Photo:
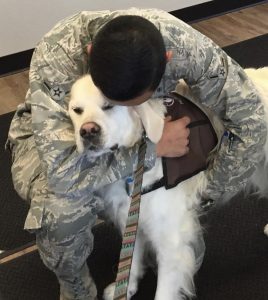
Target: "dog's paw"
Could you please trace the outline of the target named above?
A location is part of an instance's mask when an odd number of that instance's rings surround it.
[[[113,300],[114,296],[115,288],[115,283],[113,283],[109,285],[104,289],[103,298],[105,300]],[[127,299],[129,300],[137,291],[137,286],[136,284],[134,288],[134,286],[129,286],[127,293]]]
[[[268,223],[264,228],[264,233],[267,237],[268,235]]]
[[[115,283],[113,283],[109,285],[104,289],[103,298],[105,300],[113,300],[114,296],[115,288]]]
[[[132,282],[130,281],[127,292],[127,298],[128,300],[132,298],[132,295],[133,297],[136,293],[138,289],[138,287],[137,282]]]

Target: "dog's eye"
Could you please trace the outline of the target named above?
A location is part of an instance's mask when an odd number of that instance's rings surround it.
[[[107,106],[103,106],[102,108],[104,111],[112,109],[114,107],[111,105],[105,105]]]
[[[72,108],[75,113],[81,115],[83,113],[83,109],[79,107],[75,107],[73,108]]]

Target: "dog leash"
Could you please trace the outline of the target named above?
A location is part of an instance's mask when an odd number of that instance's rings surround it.
[[[138,153],[138,161],[136,169],[134,173],[134,186],[127,220],[126,227],[123,237],[121,250],[120,255],[114,296],[113,300],[127,300],[127,291],[131,266],[137,232],[138,227],[138,223],[140,208],[141,192],[143,175],[144,171],[144,164],[146,149],[146,142],[143,136],[140,143]]]

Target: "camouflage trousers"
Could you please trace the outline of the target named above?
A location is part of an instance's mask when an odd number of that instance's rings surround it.
[[[93,248],[93,236],[91,230],[96,221],[98,210],[102,209],[101,199],[94,197],[90,197],[83,199],[73,199],[61,198],[49,191],[45,174],[40,171],[41,169],[36,150],[33,141],[29,138],[21,143],[13,149],[12,158],[13,156],[12,175],[15,188],[21,197],[29,201],[30,205],[29,212],[25,224],[25,229],[35,233],[37,245],[40,255],[45,265],[56,274],[60,285],[62,300],[92,300],[96,299],[97,291],[87,266],[86,261]]]
[[[93,236],[91,230],[96,220],[96,215],[92,214],[91,210],[85,207],[89,205],[83,201],[66,201],[66,199],[59,199],[51,194],[45,201],[45,206],[42,227],[36,231],[36,241],[40,255],[45,265],[56,274],[60,284],[61,292],[61,299],[68,300],[91,300],[96,299],[97,291],[88,269],[86,261],[93,248]]]

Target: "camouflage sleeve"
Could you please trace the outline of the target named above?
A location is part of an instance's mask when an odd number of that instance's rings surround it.
[[[226,200],[235,194],[244,187],[253,173],[257,165],[263,159],[263,149],[267,135],[267,131],[263,106],[257,91],[241,67],[228,57],[227,62],[228,62],[227,73],[224,85],[220,92],[219,99],[217,104],[220,109],[219,112],[212,106],[220,115],[226,128],[218,154],[212,162],[207,172],[208,184],[207,193],[209,197],[216,200],[219,199]]]
[[[196,99],[216,113],[222,120],[226,128],[226,133],[218,153],[207,171],[208,185],[207,193],[209,197],[215,200],[229,197],[239,191],[245,184],[254,171],[256,166],[260,161],[262,157],[262,151],[266,138],[266,134],[267,130],[264,115],[264,109],[257,91],[241,67],[234,61],[219,47],[209,39],[186,24],[176,19],[172,19],[167,22],[165,29],[168,43],[173,49],[172,67],[177,78],[183,78],[190,87]]]
[[[34,53],[31,64],[30,73],[31,106],[32,120],[32,126],[36,145],[43,168],[46,170],[49,186],[55,194],[74,195],[86,195],[86,193],[94,191],[100,187],[125,177],[133,172],[133,167],[136,162],[138,144],[130,149],[122,148],[113,153],[103,155],[94,162],[85,154],[80,155],[76,150],[73,127],[70,119],[68,115],[68,92],[73,81],[87,71],[85,67],[87,64],[84,50],[77,38],[82,38],[70,27],[70,20],[68,20],[68,26],[60,25],[56,26],[39,44]],[[153,164],[155,156],[154,146],[150,142],[148,153],[153,153],[147,157],[147,165]],[[74,16],[71,21],[76,23],[76,27],[84,25],[80,23],[80,19]]]

